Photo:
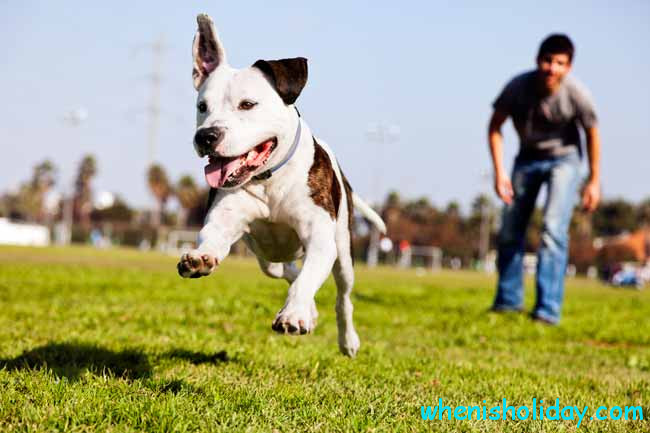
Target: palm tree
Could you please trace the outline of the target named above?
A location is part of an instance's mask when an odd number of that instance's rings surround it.
[[[56,172],[56,168],[50,160],[45,160],[34,167],[34,170],[32,180],[32,185],[37,189],[42,189],[46,191],[50,188],[55,184]]]
[[[51,161],[45,160],[34,167],[32,177],[28,183],[23,184],[19,193],[22,206],[29,219],[39,222],[47,222],[49,216],[45,207],[45,198],[48,192],[55,183],[56,173],[56,169]]]
[[[183,175],[179,180],[175,188],[175,194],[180,204],[181,208],[178,224],[181,227],[186,227],[188,215],[190,210],[197,206],[198,203],[201,199],[201,194],[193,178],[188,175]]]
[[[158,164],[154,164],[149,167],[147,173],[148,185],[157,202],[157,208],[152,217],[152,225],[155,227],[159,227],[162,221],[162,217],[166,203],[172,193],[172,188],[170,184],[166,173],[163,167]]]
[[[641,202],[637,207],[637,224],[642,227],[645,226],[650,228],[650,197]]]
[[[80,222],[87,227],[90,225],[90,214],[92,210],[92,192],[90,182],[97,172],[96,159],[91,155],[86,155],[80,162],[75,184],[74,210]]]
[[[389,208],[393,207],[395,208],[399,208],[401,204],[400,194],[396,191],[391,191],[388,195],[385,202],[384,207],[385,208]]]

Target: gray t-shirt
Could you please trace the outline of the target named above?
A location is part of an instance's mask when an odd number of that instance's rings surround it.
[[[520,156],[530,157],[558,156],[581,150],[580,136],[578,127],[580,123],[585,129],[596,126],[597,120],[591,96],[584,86],[568,74],[554,93],[546,96],[539,96],[536,79],[537,70],[533,70],[516,76],[507,84],[493,104],[493,109],[512,117],[514,125],[520,139]]]

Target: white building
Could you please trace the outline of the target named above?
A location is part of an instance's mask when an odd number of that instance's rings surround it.
[[[50,234],[48,228],[41,225],[17,223],[12,222],[5,218],[0,218],[0,244],[4,244],[30,246],[46,246],[50,244]]]

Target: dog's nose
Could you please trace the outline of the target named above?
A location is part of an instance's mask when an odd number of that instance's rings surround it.
[[[206,128],[202,128],[197,131],[194,138],[195,142],[201,151],[208,153],[214,150],[215,147],[222,138],[224,134],[223,129],[218,127],[208,127]]]

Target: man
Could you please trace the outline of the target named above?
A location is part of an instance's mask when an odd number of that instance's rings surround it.
[[[600,199],[599,171],[600,143],[594,106],[586,89],[569,74],[574,56],[574,47],[567,35],[555,34],[544,39],[539,49],[536,69],[517,76],[508,83],[493,104],[494,111],[489,124],[488,138],[495,174],[495,191],[505,204],[498,242],[498,262],[499,280],[492,311],[523,311],[523,271],[522,267],[526,229],[542,184],[546,185],[547,191],[536,279],[537,301],[532,314],[532,319],[548,324],[558,324],[563,299],[564,279],[568,256],[568,230],[578,190],[584,179],[579,128],[585,131],[590,173],[582,194],[582,208],[590,212],[595,210]],[[508,117],[512,119],[520,140],[520,149],[515,161],[511,180],[506,173],[503,163],[503,144],[501,127]]]

